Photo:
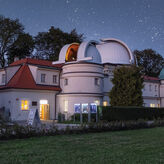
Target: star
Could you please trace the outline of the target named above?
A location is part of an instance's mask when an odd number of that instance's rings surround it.
[[[70,2],[70,0],[66,0],[66,3],[69,4]]]
[[[77,13],[79,8],[75,8],[74,13]]]

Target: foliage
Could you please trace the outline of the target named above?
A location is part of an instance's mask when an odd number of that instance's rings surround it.
[[[114,85],[109,94],[110,102],[111,105],[114,106],[142,106],[143,104],[142,92],[143,84],[143,79],[141,76],[140,70],[138,67],[132,66],[130,67],[120,67],[115,69],[114,72],[114,76],[112,80],[113,85]]]
[[[39,32],[37,36],[33,39],[33,37],[27,33],[24,32],[24,28],[22,24],[20,23],[18,19],[12,20],[14,19],[6,18],[0,15],[0,67],[4,67],[4,66],[13,62],[15,57],[19,59],[27,57],[40,58],[40,59],[53,60],[57,60],[61,49],[65,44],[69,44],[75,42],[79,43],[82,42],[83,38],[83,34],[77,34],[76,30],[74,29],[69,33],[63,32],[61,29],[57,28],[51,27],[48,32]]]
[[[65,114],[59,113],[58,114],[58,122],[60,123],[65,121]]]
[[[35,38],[35,45],[36,51],[35,56],[38,58],[50,60],[57,60],[59,55],[59,53],[61,49],[64,45],[69,44],[75,42],[79,43],[82,42],[83,38],[83,36],[82,34],[78,35],[75,29],[74,29],[69,33],[64,32],[60,29],[59,28],[55,28],[52,26],[49,30],[48,32],[42,32],[38,33],[38,34]]]
[[[80,123],[80,115],[81,114],[77,113],[71,117],[72,121],[77,122],[75,123]],[[84,123],[88,123],[88,114],[84,113],[82,113],[82,122]],[[92,122],[96,122],[96,114],[94,113],[90,113],[90,121]]]
[[[20,34],[19,34],[18,38],[15,41],[10,47],[7,53],[8,60],[8,64],[12,63],[13,61],[14,63],[14,58],[16,57],[20,59],[27,57],[30,57],[32,54],[34,47],[34,41],[31,35],[24,33]]]
[[[22,24],[20,23],[18,19],[13,20],[9,18],[6,18],[2,16],[0,16],[0,67],[4,67],[6,63],[6,55],[10,48],[17,39],[19,35],[19,34],[23,33],[24,28]]]
[[[99,113],[101,113],[99,118],[102,120],[111,121],[120,121],[133,120],[137,120],[142,119],[151,120],[160,118],[163,119],[164,117],[164,108],[159,108],[141,107],[123,107],[125,106],[119,107],[121,106],[116,107],[112,107],[108,106],[104,107],[99,106],[98,109]]]
[[[162,68],[164,65],[164,58],[159,54],[155,51],[151,49],[146,49],[142,51],[136,50],[135,49],[134,53],[137,59],[138,65],[139,66],[141,67],[142,71],[142,73],[148,76],[158,77]]]

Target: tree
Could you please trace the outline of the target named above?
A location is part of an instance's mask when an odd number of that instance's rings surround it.
[[[6,18],[2,16],[0,16],[0,67],[4,67],[6,63],[6,55],[11,46],[17,39],[20,33],[23,33],[24,28],[22,24],[20,24],[18,19],[13,20],[9,18]]]
[[[6,55],[8,59],[8,64],[12,63],[13,62],[15,57],[18,57],[19,59],[31,56],[32,53],[34,48],[34,41],[31,35],[24,33],[21,34],[20,33],[16,41],[10,46],[8,51]]]
[[[135,50],[134,53],[136,56],[138,64],[141,68],[142,73],[148,76],[158,77],[162,68],[163,68],[164,62],[164,58],[159,54],[155,51],[151,49],[146,49],[142,51]]]
[[[143,84],[143,79],[141,75],[140,70],[138,67],[133,66],[131,67],[124,67],[116,68],[114,71],[114,78],[112,79],[113,87],[109,94],[110,102],[112,106],[142,106],[143,104],[142,92]]]
[[[78,43],[82,42],[83,38],[83,35],[81,34],[77,34],[76,30],[74,29],[69,33],[64,32],[58,28],[54,28],[53,25],[49,30],[48,32],[42,32],[38,33],[38,34],[35,38],[35,47],[36,51],[35,56],[39,58],[50,60],[58,60],[58,57],[61,49],[65,44],[69,44],[74,42],[78,42]]]

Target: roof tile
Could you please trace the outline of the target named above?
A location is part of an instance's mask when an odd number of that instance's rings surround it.
[[[25,58],[14,62],[10,64],[10,66],[14,66],[22,64],[31,64],[45,66],[59,68],[60,68],[65,64],[52,64],[52,61],[37,59]]]

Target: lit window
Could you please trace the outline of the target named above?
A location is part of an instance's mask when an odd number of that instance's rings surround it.
[[[53,75],[53,83],[55,83],[56,85],[57,81],[57,75]]]
[[[157,107],[160,108],[160,104],[157,104]]]
[[[98,100],[96,100],[94,101],[96,105],[100,105],[100,101]]]
[[[150,104],[150,107],[155,107],[155,104]]]
[[[149,91],[153,90],[152,89],[151,87],[152,87],[151,83],[149,86]]]
[[[81,113],[81,105],[79,104],[74,104],[74,112],[77,113]]]
[[[44,83],[45,83],[45,80],[46,74],[41,74],[41,82]]]
[[[2,74],[2,83],[5,83],[5,74]]]
[[[90,106],[90,113],[97,113],[97,104],[93,103],[91,103]]]
[[[107,101],[103,101],[103,106],[107,106],[108,104],[108,102]]]
[[[84,113],[88,113],[89,110],[88,103],[84,104],[82,104],[82,112]]]
[[[99,78],[95,78],[95,85],[100,85],[100,81]]]
[[[68,85],[68,79],[64,79],[64,85]]]
[[[28,110],[29,108],[29,101],[27,100],[21,100],[21,110]]]
[[[40,100],[40,104],[48,104],[48,100]]]
[[[64,102],[64,112],[68,112],[68,101],[66,99]]]

